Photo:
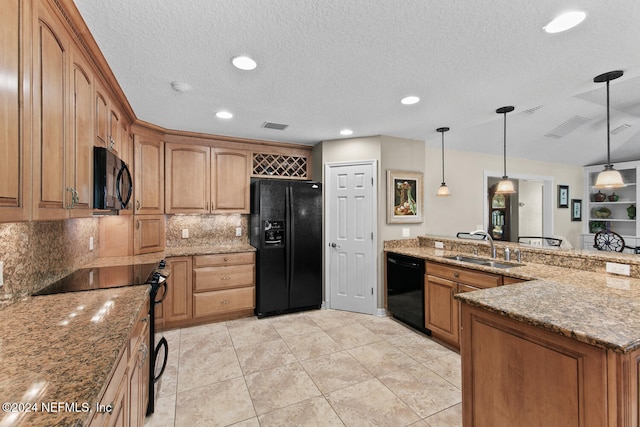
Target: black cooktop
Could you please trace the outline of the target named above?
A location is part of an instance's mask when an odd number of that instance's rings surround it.
[[[138,285],[150,284],[153,277],[153,274],[158,267],[158,263],[150,263],[148,264],[142,264],[87,268],[79,269],[33,294],[34,295],[46,295],[69,292],[73,292]]]

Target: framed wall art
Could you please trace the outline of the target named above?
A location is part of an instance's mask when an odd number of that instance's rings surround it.
[[[558,185],[558,208],[568,208],[569,206],[569,186],[565,185]]]
[[[387,170],[387,223],[423,223],[423,218],[423,173],[418,172],[391,170]]]
[[[580,199],[572,199],[571,202],[571,221],[581,221],[582,219],[582,200]]]

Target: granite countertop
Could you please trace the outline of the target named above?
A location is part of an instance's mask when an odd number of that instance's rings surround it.
[[[528,280],[527,282],[459,294],[455,297],[468,304],[481,307],[489,311],[599,347],[621,353],[628,353],[640,348],[640,279],[592,271],[523,261],[521,266],[506,269],[488,267],[447,259],[442,257],[461,253],[425,247],[395,247],[384,249],[387,251],[421,258],[432,261]]]
[[[84,425],[88,422],[122,352],[126,350],[126,344],[140,310],[146,309],[143,304],[149,291],[148,285],[30,297],[15,303],[0,312],[0,322],[3,326],[3,335],[0,339],[0,394],[3,402],[26,403],[38,404],[17,412],[0,412],[0,425],[65,426]],[[77,403],[78,411],[43,412],[42,404],[51,402]],[[84,406],[92,408],[92,412],[83,412]]]
[[[169,257],[180,256],[202,255],[206,255],[228,253],[255,252],[256,248],[248,244],[232,244],[228,245],[195,246],[173,247],[167,247],[164,252],[165,256]]]

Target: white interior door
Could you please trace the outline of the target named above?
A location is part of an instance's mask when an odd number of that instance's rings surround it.
[[[325,183],[327,227],[326,231],[328,270],[326,275],[329,279],[329,304],[330,308],[370,314],[375,314],[377,297],[375,247],[376,202],[375,161],[370,162],[341,164],[328,164],[325,171]]]

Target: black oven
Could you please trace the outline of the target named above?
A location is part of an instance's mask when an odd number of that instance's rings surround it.
[[[150,309],[150,320],[151,348],[152,350],[149,377],[150,382],[148,388],[149,398],[147,410],[147,415],[153,414],[155,407],[156,393],[155,384],[160,378],[165,370],[168,358],[168,343],[166,339],[163,335],[164,325],[164,315],[160,321],[156,321],[155,314],[158,307],[161,306],[167,294],[167,284],[166,277],[162,272],[166,265],[165,260],[162,260],[153,276],[151,283],[150,297],[152,302]]]
[[[119,158],[112,152],[102,147],[94,147],[94,209],[105,209],[118,210],[126,208],[131,198],[133,186],[132,179],[129,169],[126,163]]]

